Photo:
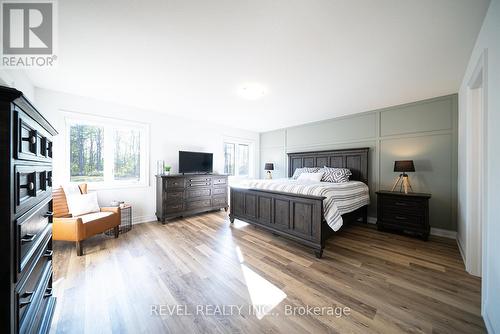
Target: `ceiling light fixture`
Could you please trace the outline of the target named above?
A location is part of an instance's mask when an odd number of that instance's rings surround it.
[[[240,97],[249,100],[255,100],[259,99],[263,97],[267,94],[268,90],[266,86],[262,84],[254,82],[250,83],[247,83],[243,84],[238,88],[238,92],[237,92]]]

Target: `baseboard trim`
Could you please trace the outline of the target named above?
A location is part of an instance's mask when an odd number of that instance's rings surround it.
[[[466,261],[465,250],[464,250],[462,242],[458,236],[457,235],[456,242],[457,240],[457,245],[461,256],[464,264],[465,267],[466,265]]]
[[[431,228],[430,234],[434,236],[438,236],[452,239],[456,239],[457,235],[457,232],[455,231],[443,229],[435,228]]]
[[[157,217],[153,215],[154,216],[139,216],[133,217],[132,222],[133,225],[143,223],[157,221]]]
[[[436,228],[431,228],[430,234],[436,236],[438,236],[452,239],[456,239],[457,235],[457,232],[455,231],[448,230]],[[377,218],[375,217],[368,217],[367,220],[368,223],[372,224],[376,224]]]
[[[496,333],[494,329],[493,325],[491,321],[491,318],[489,317],[488,308],[485,307],[483,311],[483,319],[486,327],[487,333],[494,334]]]

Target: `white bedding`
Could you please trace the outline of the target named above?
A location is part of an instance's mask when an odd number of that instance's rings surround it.
[[[300,181],[291,179],[279,179],[275,180],[248,180],[239,184],[238,187],[269,190],[299,194],[321,196],[326,197],[323,202],[323,211],[325,219],[328,224],[334,231],[338,231],[343,224],[342,215],[353,211],[365,205],[369,205],[369,189],[365,183],[358,181],[352,181],[341,183]]]

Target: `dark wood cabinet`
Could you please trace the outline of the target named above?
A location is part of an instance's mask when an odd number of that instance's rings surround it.
[[[223,208],[227,211],[228,205],[228,179],[227,175],[210,174],[193,174],[183,175],[178,174],[174,175],[156,175],[156,215],[158,220],[164,222],[169,218],[183,216],[215,210]]]
[[[379,230],[388,229],[420,235],[425,240],[427,240],[430,232],[429,217],[429,204],[430,194],[420,193],[405,193],[386,191],[377,191],[378,206],[377,215],[377,226]]]
[[[0,324],[3,333],[45,333],[49,330],[56,299],[52,295],[52,141],[52,137],[58,133],[23,95],[20,91],[11,88],[0,86],[0,148],[2,160],[0,167],[1,182],[0,211],[2,223],[0,227],[0,248],[1,284],[0,297],[1,301]]]

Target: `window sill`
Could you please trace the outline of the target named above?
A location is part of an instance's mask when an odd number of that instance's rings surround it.
[[[134,183],[112,184],[107,184],[103,183],[99,184],[95,183],[87,183],[88,187],[88,190],[92,191],[105,190],[113,190],[126,189],[130,189],[149,188],[149,184],[147,183]]]

